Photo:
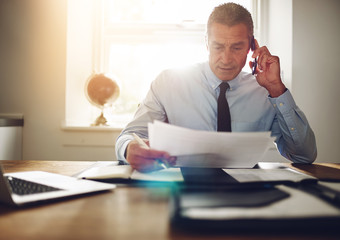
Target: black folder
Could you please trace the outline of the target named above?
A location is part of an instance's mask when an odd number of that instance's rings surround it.
[[[173,187],[171,196],[170,207],[171,224],[175,228],[179,228],[196,231],[221,231],[225,232],[244,231],[277,231],[281,232],[290,231],[337,231],[340,225],[340,208],[331,204],[318,197],[300,189],[298,187],[281,185],[272,185],[267,183],[262,185],[237,184],[215,185],[202,185],[190,184],[177,186]]]

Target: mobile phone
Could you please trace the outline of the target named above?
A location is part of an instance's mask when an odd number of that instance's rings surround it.
[[[253,76],[256,72],[257,64],[257,58],[255,58],[253,62],[252,69],[252,74]],[[251,42],[250,47],[253,52],[255,49],[255,40],[253,35]]]

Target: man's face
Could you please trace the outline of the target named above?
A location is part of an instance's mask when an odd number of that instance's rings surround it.
[[[219,79],[223,81],[233,80],[241,71],[245,64],[247,58],[247,54],[249,50],[249,39],[248,30],[245,24],[238,24],[230,27],[226,25],[218,23],[213,23],[211,26],[207,41],[207,46],[209,53],[209,64],[212,70]]]

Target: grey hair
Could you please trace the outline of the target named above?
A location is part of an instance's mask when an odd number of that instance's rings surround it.
[[[210,31],[212,23],[218,23],[223,24],[229,26],[233,26],[241,23],[245,24],[248,29],[249,37],[252,37],[254,34],[254,30],[252,17],[250,13],[247,9],[240,5],[235,3],[224,3],[214,8],[214,9],[210,15],[208,20],[207,27],[207,36],[209,36]]]

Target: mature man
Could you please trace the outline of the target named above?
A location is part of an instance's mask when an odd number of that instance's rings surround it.
[[[281,81],[279,57],[272,55],[265,46],[260,47],[253,36],[253,23],[250,13],[242,6],[232,3],[227,3],[215,8],[208,19],[206,42],[209,55],[209,62],[199,63],[184,69],[172,69],[163,71],[153,82],[145,99],[139,107],[132,122],[129,123],[118,138],[116,144],[116,152],[118,160],[126,161],[134,168],[140,171],[158,170],[156,159],[162,159],[170,164],[174,164],[176,159],[165,152],[144,148],[133,139],[132,132],[144,139],[148,138],[147,124],[155,119],[179,126],[202,130],[215,131],[233,131],[237,132],[254,131],[271,131],[272,135],[276,137],[276,142],[279,152],[289,160],[299,163],[310,163],[315,160],[317,153],[314,133],[311,129],[304,114],[296,105],[290,92]],[[257,59],[257,66],[252,61],[249,66],[254,69],[255,76],[242,71],[252,44],[253,58]],[[220,99],[224,99],[225,105],[220,105]]]

